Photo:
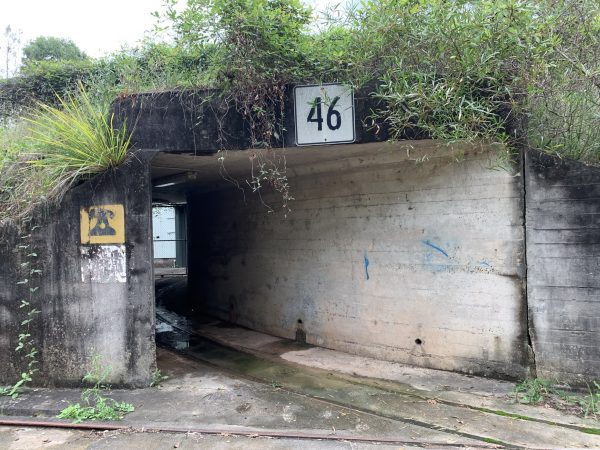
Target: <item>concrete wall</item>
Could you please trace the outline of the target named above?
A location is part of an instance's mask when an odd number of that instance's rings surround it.
[[[428,367],[480,374],[519,377],[525,376],[529,362],[526,301],[524,295],[524,233],[520,175],[501,170],[489,170],[493,157],[470,149],[459,163],[446,146],[436,150],[431,140],[405,144],[367,144],[363,154],[321,164],[308,164],[291,170],[292,214],[269,214],[256,196],[248,195],[244,199],[237,188],[214,192],[191,192],[189,196],[189,272],[194,301],[202,304],[209,313],[248,327],[291,339],[306,334],[306,342],[353,353]],[[429,154],[431,158],[421,165],[410,159],[420,159]]]
[[[33,302],[42,312],[34,322],[32,330],[40,353],[40,372],[34,381],[38,384],[59,385],[79,385],[83,376],[88,371],[92,355],[98,354],[111,369],[110,382],[134,386],[149,385],[155,365],[153,275],[152,271],[151,200],[148,154],[136,153],[125,166],[108,172],[71,190],[58,209],[39,214],[34,220],[41,226],[34,233],[32,245],[43,265],[40,293],[33,297]],[[16,237],[9,229],[9,233],[0,248],[0,258],[3,262],[0,269],[0,383],[13,383],[22,363],[14,354],[23,313],[18,307],[20,296],[17,291],[18,272],[18,255],[15,251]],[[123,244],[82,244],[80,238],[80,209],[98,205],[114,205],[124,205],[125,236]]]
[[[18,235],[17,230],[11,227],[5,227],[1,230],[0,237],[0,258],[2,262],[0,265],[0,384],[17,381],[17,372],[14,366],[14,349],[16,346],[15,323],[18,320],[15,315],[16,314],[18,305],[16,301],[17,295],[17,282],[18,274],[16,273],[19,265],[16,251],[15,250],[18,243]]]
[[[224,149],[234,150],[248,148],[252,143],[251,128],[252,124],[247,121],[231,101],[226,101],[214,90],[199,89],[195,90],[155,92],[134,94],[117,99],[113,104],[116,126],[125,121],[129,124],[135,124],[132,141],[137,148],[153,149],[169,153],[191,153],[197,155],[211,154]],[[380,107],[371,96],[376,86],[370,86],[354,92],[355,108],[355,142],[364,142],[385,141],[388,137],[387,125],[383,120],[373,118],[372,110]],[[279,127],[279,137],[272,142],[273,147],[287,147],[296,146],[295,137],[294,106],[292,95],[292,86],[288,86],[283,103],[284,121]],[[411,131],[403,137],[415,138],[423,133]]]
[[[526,160],[527,250],[529,315],[538,376],[551,377],[573,382],[597,379],[600,372],[600,172],[597,168],[587,167],[580,163],[565,161],[535,152],[528,152]]]

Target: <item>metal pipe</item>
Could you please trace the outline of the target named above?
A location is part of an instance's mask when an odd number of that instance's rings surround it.
[[[358,436],[296,432],[285,432],[269,430],[236,430],[193,427],[151,426],[135,426],[102,422],[93,422],[77,423],[54,420],[35,420],[24,418],[12,419],[0,418],[0,426],[27,427],[56,428],[82,430],[101,430],[137,432],[190,433],[196,433],[210,435],[224,435],[250,437],[264,437],[284,439],[316,440],[340,441],[402,445],[436,447],[461,447],[478,448],[471,444],[459,444],[455,443],[407,441],[399,438]],[[502,448],[500,445],[483,445],[477,447],[487,449]]]

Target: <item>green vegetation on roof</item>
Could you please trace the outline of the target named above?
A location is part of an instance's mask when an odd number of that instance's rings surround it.
[[[244,114],[253,131],[253,146],[269,147],[280,126],[281,102],[288,84],[314,82],[341,82],[368,88],[381,107],[372,113],[388,123],[393,138],[424,137],[453,141],[500,143],[511,152],[528,147],[594,164],[600,163],[600,4],[595,0],[479,0],[366,0],[342,12],[335,10],[318,14],[297,0],[188,0],[182,7],[174,0],[166,0],[162,11],[155,13],[157,21],[154,37],[137,46],[98,60],[41,61],[24,67],[17,77],[0,83],[0,117],[16,118],[41,102],[61,108],[59,99],[77,91],[77,79],[82,83],[94,103],[141,91],[206,87],[220,89],[224,100]]]

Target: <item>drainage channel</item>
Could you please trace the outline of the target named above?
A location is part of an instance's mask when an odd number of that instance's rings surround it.
[[[430,413],[431,405],[416,389],[406,386],[403,392],[392,392],[345,378],[320,369],[299,367],[286,362],[267,359],[217,343],[197,333],[186,323],[169,323],[170,318],[158,313],[158,320],[163,328],[169,327],[175,333],[168,333],[166,338],[157,332],[157,342],[162,345],[188,357],[225,372],[231,375],[274,387],[288,393],[316,400],[325,404],[350,410],[404,424],[408,424],[486,443],[511,448],[531,448],[529,446],[468,431],[460,430],[426,420],[422,418]],[[491,416],[482,411],[470,411],[471,414]],[[409,416],[398,413],[407,409],[414,413]]]

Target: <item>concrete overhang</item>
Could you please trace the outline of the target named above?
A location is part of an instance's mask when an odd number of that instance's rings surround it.
[[[248,188],[252,175],[252,170],[256,171],[260,161],[275,161],[279,167],[286,167],[285,173],[292,183],[294,177],[319,173],[356,170],[362,167],[370,167],[397,163],[402,160],[424,161],[425,159],[446,158],[453,155],[457,158],[477,151],[476,146],[455,144],[449,146],[441,142],[426,140],[419,141],[392,141],[288,148],[232,150],[210,155],[197,155],[182,153],[158,152],[152,161],[152,172],[153,196],[155,201],[169,203],[185,203],[186,192],[193,188],[196,192],[208,192],[235,186]]]
[[[278,110],[283,111],[283,117],[277,128],[281,130],[272,144],[273,149],[250,149],[251,140],[250,123],[231,103],[221,97],[216,90],[194,90],[139,93],[117,99],[114,106],[116,124],[126,121],[133,130],[134,147],[158,151],[152,163],[152,177],[155,201],[173,203],[185,202],[185,192],[192,186],[207,191],[225,187],[229,183],[240,183],[247,187],[253,168],[257,169],[260,161],[274,162],[277,168],[286,168],[286,176],[292,177],[302,170],[323,170],[331,164],[341,169],[346,164],[360,164],[360,162],[340,162],[361,156],[369,157],[391,147],[387,142],[389,136],[386,124],[372,114],[381,107],[372,96],[373,88],[354,91],[354,119],[355,141],[351,144],[324,145],[301,147],[297,145],[295,128],[293,86],[286,88],[284,103]]]
[[[116,126],[125,121],[133,131],[133,144],[138,148],[158,150],[162,152],[201,155],[209,155],[225,150],[246,149],[252,147],[252,122],[237,110],[235,104],[222,97],[218,91],[210,90],[172,91],[139,93],[120,98],[113,104]],[[373,113],[382,107],[372,95],[373,88],[353,91],[355,143],[380,142],[385,141],[389,138],[386,124]],[[286,89],[283,104],[274,107],[279,117],[276,128],[276,136],[271,143],[271,147],[297,147],[293,90],[291,86]]]

